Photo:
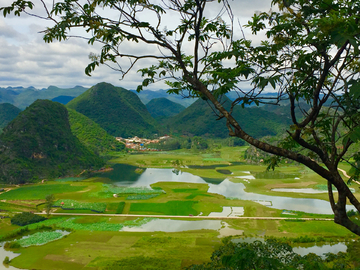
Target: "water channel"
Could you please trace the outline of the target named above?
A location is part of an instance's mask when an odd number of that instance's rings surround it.
[[[235,183],[226,178],[218,184],[214,184],[213,181],[205,181],[208,180],[187,172],[183,172],[170,169],[149,168],[145,169],[143,173],[139,174],[135,173],[136,167],[124,164],[115,164],[112,171],[101,174],[101,177],[109,178],[113,184],[123,186],[150,187],[151,184],[159,182],[175,182],[198,183],[203,183],[208,184],[209,187],[208,192],[222,195],[228,198],[235,198],[243,200],[251,200],[271,208],[319,214],[331,214],[333,213],[329,203],[324,200],[304,198],[296,198],[277,196],[273,196],[246,192],[244,183]],[[349,206],[348,209],[356,209],[352,206]]]

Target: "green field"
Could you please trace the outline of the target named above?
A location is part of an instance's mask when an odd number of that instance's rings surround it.
[[[286,211],[270,208],[252,201],[227,198],[221,195],[208,192],[208,184],[199,183],[158,182],[147,188],[114,186],[104,173],[86,179],[68,178],[34,185],[14,186],[3,186],[9,190],[0,194],[0,215],[12,216],[14,212],[28,211],[37,212],[44,210],[45,197],[50,194],[54,194],[56,199],[55,205],[73,209],[65,210],[58,207],[52,210],[58,213],[70,213],[76,216],[53,216],[38,224],[28,225],[30,232],[35,234],[33,242],[39,241],[40,234],[36,234],[42,226],[72,231],[69,235],[42,245],[16,248],[22,254],[11,261],[10,265],[27,269],[105,269],[109,267],[115,269],[139,269],[144,265],[157,269],[180,269],[195,263],[202,263],[210,260],[211,253],[220,245],[224,236],[220,230],[198,230],[166,233],[162,232],[141,232],[121,231],[125,226],[135,228],[143,225],[153,219],[124,216],[101,216],[101,214],[131,214],[184,216],[197,215],[207,216],[212,212],[222,212],[224,206],[243,207],[245,217],[332,218],[332,215],[319,215],[300,212]],[[133,165],[131,175],[139,175],[137,168],[176,168],[212,181],[218,184],[226,178],[233,182],[244,183],[247,192],[298,198],[310,198],[327,200],[327,194],[310,194],[275,192],[271,188],[320,188],[326,183],[318,176],[302,166],[286,164],[277,168],[275,172],[265,172],[266,165],[260,164],[247,164],[242,157],[246,147],[233,148],[226,147],[219,150],[201,153],[188,151],[161,152],[125,155],[113,159],[110,163],[120,163]],[[222,228],[226,225],[237,234],[241,234],[245,237],[262,237],[267,236],[314,239],[322,237],[335,242],[359,238],[347,230],[331,221],[322,221],[230,219],[222,221]],[[0,219],[0,237],[18,233],[21,227],[10,224],[10,218]],[[247,181],[240,177],[251,175],[256,177]],[[44,239],[55,239],[56,235],[48,234]],[[81,213],[92,214],[95,216],[80,216]],[[102,213],[95,213],[90,210],[97,210]],[[348,166],[339,166],[347,170]],[[193,220],[189,217],[181,220]],[[360,196],[357,190],[354,195]]]

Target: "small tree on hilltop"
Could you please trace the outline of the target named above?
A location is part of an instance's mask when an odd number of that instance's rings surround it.
[[[89,75],[99,64],[106,64],[119,71],[123,77],[139,60],[152,59],[157,61],[154,65],[140,70],[144,79],[137,91],[159,80],[165,80],[171,90],[167,92],[202,98],[210,103],[219,118],[225,118],[230,136],[238,137],[257,148],[281,158],[287,158],[303,164],[327,180],[329,198],[335,222],[360,235],[360,227],[348,218],[346,211],[347,200],[359,211],[360,207],[359,201],[350,190],[338,171],[338,163],[345,160],[355,168],[352,179],[358,178],[359,172],[355,162],[360,159],[360,155],[355,152],[352,164],[345,156],[360,139],[360,87],[359,70],[360,1],[356,0],[315,0],[311,1],[295,0],[272,0],[276,10],[254,15],[247,25],[255,35],[263,31],[267,38],[255,47],[247,38],[233,39],[233,16],[230,3],[226,0],[166,0],[162,1],[142,0],[96,0],[88,1],[66,0],[58,1],[48,9],[45,2],[40,0],[46,10],[47,19],[53,20],[55,26],[45,29],[44,40],[50,42],[69,38],[71,29],[80,27],[86,29],[89,45],[99,41],[103,46],[99,55],[90,55],[92,61],[84,71]],[[238,105],[260,104],[265,103],[276,106],[285,101],[290,105],[287,116],[291,117],[292,125],[288,127],[286,139],[277,145],[264,142],[247,133],[232,115],[232,109]],[[5,16],[13,11],[17,15],[23,12],[29,13],[34,4],[29,1],[17,0],[11,6],[1,8]],[[136,54],[125,53],[130,43],[137,43],[154,49],[152,54],[142,54],[139,49]],[[227,110],[222,104],[219,97],[230,91],[236,91],[238,96]],[[276,96],[263,96],[263,92],[271,89]],[[334,198],[332,186],[338,190],[338,199]],[[215,10],[219,12],[213,17],[205,17]],[[251,88],[242,89],[244,83]],[[116,13],[115,17],[103,15]]]

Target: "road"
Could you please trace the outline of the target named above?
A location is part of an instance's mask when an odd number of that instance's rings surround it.
[[[224,220],[228,219],[251,220],[294,220],[315,221],[333,221],[333,219],[323,218],[301,218],[279,217],[255,217],[233,216],[229,217],[217,216],[186,216],[164,215],[145,215],[123,214],[105,214],[97,213],[99,214],[85,213],[58,213],[55,212],[50,214],[52,215],[67,216],[92,216],[115,217],[134,217],[157,218],[169,218],[184,219],[182,218],[191,219],[213,219],[217,220],[219,219]],[[38,214],[45,214],[43,213],[35,213]]]

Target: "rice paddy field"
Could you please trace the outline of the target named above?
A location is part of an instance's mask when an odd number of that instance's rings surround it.
[[[300,220],[300,218],[332,218],[332,214],[319,214],[271,208],[250,200],[243,200],[209,192],[209,183],[217,184],[226,179],[233,183],[243,183],[246,191],[266,195],[327,200],[327,193],[280,192],[272,190],[278,188],[304,188],[321,189],[325,183],[321,178],[304,167],[292,164],[284,164],[273,172],[266,172],[264,164],[247,164],[242,157],[247,147],[228,147],[212,152],[200,153],[181,150],[181,151],[132,154],[112,159],[109,164],[129,164],[117,177],[126,177],[128,185],[120,185],[112,180],[106,173],[94,175],[88,179],[73,177],[31,185],[15,186],[5,186],[0,195],[0,225],[0,242],[9,242],[13,246],[8,250],[21,254],[10,261],[11,266],[23,269],[181,269],[196,263],[208,262],[215,248],[221,245],[223,238],[227,236],[246,237],[264,237],[268,236],[296,238],[300,237],[319,238],[334,242],[355,240],[359,238],[332,221],[321,220]],[[198,182],[155,181],[147,186],[137,186],[132,184],[134,179],[147,174],[146,168],[175,169],[175,173],[187,173],[205,180]],[[50,194],[54,194],[55,198],[52,214],[44,221],[22,227],[10,224],[10,218],[17,212],[32,212],[45,214],[45,197]],[[246,219],[206,218],[211,213],[221,213],[225,207],[242,208]],[[172,221],[172,231],[163,230],[161,225],[149,230],[151,224],[162,224]],[[273,220],[255,219],[257,217],[286,218]],[[185,229],[175,229],[182,224],[187,224]],[[358,188],[354,186],[356,196],[359,196]],[[348,170],[347,165],[340,165],[344,170]],[[68,231],[65,235],[58,231]]]

